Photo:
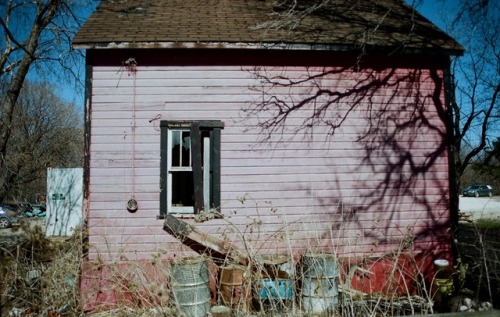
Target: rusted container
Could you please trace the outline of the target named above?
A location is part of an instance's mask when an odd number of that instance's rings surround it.
[[[248,283],[246,277],[246,268],[238,265],[227,265],[229,266],[222,267],[220,273],[220,293],[223,304],[229,307],[246,310],[250,297]]]

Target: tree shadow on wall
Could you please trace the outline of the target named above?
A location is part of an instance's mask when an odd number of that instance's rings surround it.
[[[373,68],[354,69],[347,67],[308,67],[306,72],[291,68],[256,67],[248,70],[260,84],[251,87],[261,98],[243,110],[245,121],[254,123],[251,129],[259,130],[259,146],[272,144],[283,147],[305,137],[315,144],[309,148],[325,151],[325,164],[331,164],[332,174],[328,187],[340,194],[335,197],[317,197],[317,204],[321,206],[337,206],[341,203],[345,208],[330,208],[326,214],[332,226],[329,232],[324,232],[323,241],[327,244],[331,235],[359,235],[376,250],[388,245],[397,245],[411,230],[415,244],[427,249],[444,250],[449,249],[449,200],[447,115],[444,103],[444,91],[442,73],[435,69]],[[341,194],[341,189],[346,191],[346,180],[335,176],[343,166],[328,162],[329,155],[336,150],[356,155],[345,158],[351,160],[349,166],[352,177],[348,190],[354,194],[349,200]],[[337,146],[342,142],[351,142],[353,153]],[[340,232],[348,223],[349,231]],[[303,191],[311,191],[310,187],[304,187]]]

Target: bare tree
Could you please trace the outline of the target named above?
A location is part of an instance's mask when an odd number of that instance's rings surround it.
[[[463,1],[457,16],[450,22],[450,32],[456,33],[457,39],[467,47],[466,55],[453,61],[452,68],[456,97],[456,102],[452,103],[453,117],[453,126],[455,138],[453,146],[457,185],[458,190],[461,186],[461,178],[469,165],[477,160],[492,144],[499,132],[498,128],[500,109],[498,99],[500,91],[500,23],[498,16],[500,5],[497,1],[478,0]]]
[[[8,142],[3,168],[0,172],[0,189],[4,199],[13,200],[30,200],[34,198],[36,193],[45,193],[46,179],[46,172],[48,167],[70,167],[81,166],[83,153],[83,124],[81,116],[75,105],[64,101],[56,95],[48,83],[37,83],[25,82],[13,113],[11,124],[11,134]]]
[[[37,83],[25,82],[18,99],[11,124],[11,133],[7,146],[7,150],[4,162],[4,167],[0,173],[0,181],[4,198],[12,200],[27,199],[32,199],[36,193],[45,191],[47,167],[70,167],[81,166],[83,153],[83,124],[81,116],[74,104],[66,102],[56,95],[48,83]]]
[[[488,174],[491,179],[495,184],[499,184],[500,176],[500,136],[493,143],[491,148],[486,151],[486,155],[482,163],[483,163],[480,167],[482,173]]]
[[[64,76],[71,72],[77,77],[75,65],[82,65],[82,52],[71,50],[71,39],[80,26],[86,9],[96,4],[88,1],[69,0],[32,1],[13,0],[0,2],[0,81],[4,89],[0,101],[0,171],[5,168],[8,149],[13,132],[13,123],[16,105],[25,81],[29,73],[36,69],[37,76]],[[0,197],[6,192],[0,191]]]

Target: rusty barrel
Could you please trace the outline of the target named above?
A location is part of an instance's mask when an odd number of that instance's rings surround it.
[[[171,263],[171,278],[170,282],[172,291],[177,308],[188,317],[205,317],[210,310],[210,295],[209,282],[208,263],[206,257],[187,257],[174,260]]]
[[[338,304],[338,288],[337,279],[339,272],[337,258],[334,254],[321,254],[305,254],[302,258],[302,276],[301,299],[301,309],[310,315],[327,315],[329,316],[333,314]]]
[[[237,307],[244,310],[246,309],[248,298],[248,287],[245,282],[245,268],[241,266],[237,265],[228,265],[221,268],[220,273],[220,293],[222,300],[223,304],[229,307],[233,308]]]

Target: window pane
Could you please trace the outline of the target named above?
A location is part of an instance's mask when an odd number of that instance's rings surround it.
[[[172,167],[191,167],[191,148],[190,131],[176,130],[171,131],[171,150],[170,148],[172,161]]]
[[[207,211],[210,209],[210,197],[211,199],[210,190],[211,190],[210,185],[211,185],[210,178],[210,137],[203,137],[203,165],[204,163],[203,172],[203,190],[204,210]]]
[[[193,173],[189,171],[181,171],[177,172],[172,172],[172,207],[189,206],[194,206],[194,200]]]

